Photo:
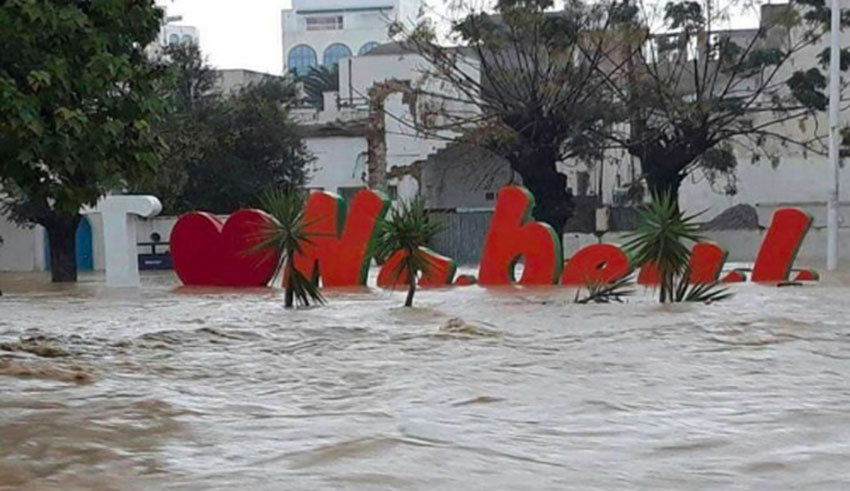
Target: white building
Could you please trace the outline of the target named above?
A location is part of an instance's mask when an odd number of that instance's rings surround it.
[[[423,5],[423,0],[293,0],[293,7],[282,11],[283,72],[305,73],[311,67],[336,65],[342,59],[367,53],[379,45],[389,41],[388,28],[391,23],[398,21],[408,23],[417,21]]]
[[[200,44],[200,37],[199,30],[193,26],[177,24],[182,21],[182,16],[168,16],[166,12],[162,25],[158,34],[157,41],[146,47],[147,55],[153,58],[158,57],[166,46],[177,44]]]
[[[272,74],[243,69],[215,69],[217,78],[214,91],[226,96],[232,95],[253,84],[257,84],[270,79],[280,78],[279,76]]]
[[[806,151],[792,142],[820,140],[825,143],[828,133],[827,111],[823,111],[804,119],[793,119],[775,124],[769,124],[779,119],[777,115],[766,111],[760,111],[750,118],[755,128],[768,124],[771,132],[787,139],[767,138],[755,145],[753,141],[742,137],[731,142],[738,162],[733,177],[735,193],[726,193],[727,180],[721,176],[714,176],[698,169],[686,177],[680,189],[680,203],[683,209],[694,213],[703,212],[701,219],[709,220],[735,205],[749,205],[756,209],[761,227],[767,225],[774,210],[785,207],[799,207],[814,216],[813,228],[818,229],[826,226],[826,202],[831,179],[832,168],[825,152]],[[582,164],[563,165],[561,169],[567,176],[574,195],[592,194],[598,196],[603,206],[621,204],[629,185],[641,176],[640,161],[622,150],[609,151],[603,161],[589,167]],[[825,36],[818,42],[808,46],[793,55],[793,59],[783,65],[774,78],[786,81],[796,70],[806,70],[819,66],[818,56],[828,45],[829,36]],[[842,197],[839,208],[840,228],[850,227],[850,200]],[[725,32],[724,34],[740,37],[739,45],[744,45],[758,32],[752,28]],[[845,165],[840,173],[841,196],[850,194],[850,173]],[[781,37],[783,42],[794,44],[805,31],[799,27]],[[850,109],[843,105],[840,116],[841,126],[847,125]],[[840,36],[840,46],[847,46],[850,41],[850,33],[843,31]],[[762,94],[759,99],[765,108],[773,104],[768,94]],[[770,5],[765,5],[762,11],[762,16],[770,14]],[[751,90],[753,86],[742,84],[742,91]]]
[[[367,143],[365,135],[365,121],[369,113],[367,94],[373,86],[392,79],[428,93],[449,95],[450,88],[425,76],[427,65],[422,57],[396,43],[387,43],[364,55],[351,57],[339,68],[339,92],[325,92],[323,108],[304,108],[293,110],[292,115],[306,130],[305,143],[315,157],[307,188],[334,192],[346,197],[367,186]],[[457,105],[448,98],[417,96],[414,100],[407,94],[397,92],[390,95],[384,103],[387,152],[388,183],[390,197],[404,200],[411,199],[420,194],[421,176],[418,167],[431,155],[446,147],[451,141],[451,134],[444,132],[436,135],[420,130],[423,118],[432,117],[435,112],[469,110],[469,106]]]
[[[163,26],[160,35],[160,44],[163,46],[174,44],[200,44],[200,37],[198,29],[192,26],[167,24]]]

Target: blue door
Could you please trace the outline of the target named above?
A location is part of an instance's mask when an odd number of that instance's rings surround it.
[[[87,218],[83,217],[76,232],[76,261],[78,271],[91,271],[94,269],[93,258],[93,242],[91,226]],[[50,260],[50,248],[49,239],[45,231],[45,268],[49,271],[51,267]]]

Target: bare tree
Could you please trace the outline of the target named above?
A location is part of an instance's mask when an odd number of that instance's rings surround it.
[[[605,88],[607,80],[596,67],[605,60],[604,47],[587,41],[588,34],[604,32],[609,21],[605,5],[591,6],[572,1],[564,11],[552,12],[553,0],[498,0],[494,15],[477,9],[452,24],[451,37],[460,47],[447,47],[437,39],[437,35],[429,23],[424,23],[411,30],[397,29],[407,44],[423,57],[429,67],[425,76],[451,89],[442,94],[426,93],[427,97],[448,99],[458,103],[472,105],[476,111],[444,111],[440,123],[430,127],[431,132],[450,131],[458,135],[457,139],[477,144],[507,159],[536,198],[535,218],[550,224],[560,233],[572,213],[573,207],[566,176],[559,170],[558,163],[567,159],[598,156],[604,148],[602,137],[614,114],[611,110],[612,103]]]
[[[711,180],[727,176],[726,193],[736,192],[734,176],[738,154],[747,153],[754,160],[767,158],[776,164],[782,148],[792,145],[809,152],[825,153],[822,137],[805,128],[803,122],[816,120],[817,112],[827,108],[826,79],[818,65],[827,62],[819,47],[829,13],[822,0],[795,1],[789,4],[762,6],[760,27],[750,30],[720,29],[728,13],[711,0],[668,2],[658,23],[652,10],[631,0],[624,0],[610,5],[612,24],[606,36],[596,39],[597,46],[605,45],[606,62],[594,64],[599,74],[604,77],[625,123],[605,132],[605,136],[640,161],[643,175],[653,196],[668,195],[675,200],[683,179],[699,169]],[[585,53],[587,60],[593,60],[601,50],[590,48]],[[795,123],[790,132],[784,123]]]

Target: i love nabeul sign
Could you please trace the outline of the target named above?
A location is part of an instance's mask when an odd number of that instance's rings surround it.
[[[486,286],[517,284],[579,286],[590,283],[610,283],[628,276],[634,268],[625,252],[614,244],[593,244],[578,250],[568,261],[564,262],[560,239],[551,227],[530,218],[534,203],[533,195],[523,187],[511,186],[500,191],[485,241],[477,278],[466,276],[455,278],[456,264],[453,260],[426,249],[433,266],[420,281],[420,285],[435,287],[476,283]],[[210,213],[193,212],[182,215],[172,230],[170,245],[175,271],[186,286],[260,287],[268,285],[274,275],[279,258],[266,252],[246,253],[255,245],[262,230],[273,218],[262,210],[246,209],[234,213],[223,223]],[[312,243],[303,245],[304,253],[295,255],[295,267],[309,278],[320,278],[324,287],[365,286],[379,225],[390,205],[388,198],[378,192],[363,190],[356,195],[349,211],[340,196],[325,192],[311,194],[306,204],[305,217]],[[812,217],[796,207],[776,211],[756,258],[750,279],[755,282],[774,283],[787,281],[798,251],[812,223]],[[705,242],[694,244],[691,259],[691,279],[692,283],[738,282],[747,280],[743,272],[733,271],[720,278],[728,253],[716,244]],[[397,252],[384,263],[376,281],[379,287],[390,287],[407,278],[396,278],[393,273],[403,253]],[[650,265],[641,268],[636,279],[639,284],[650,285],[659,283],[658,272]],[[818,280],[816,271],[802,270],[793,280]],[[521,259],[525,262],[522,275],[517,281],[513,277],[514,266]]]

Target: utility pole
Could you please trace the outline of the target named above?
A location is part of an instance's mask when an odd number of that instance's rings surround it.
[[[828,233],[827,258],[827,270],[836,271],[838,264],[839,188],[839,127],[840,75],[839,71],[840,61],[840,19],[841,15],[840,0],[832,0],[830,40],[830,70],[829,93],[829,159],[831,166],[831,179],[827,209],[827,229]]]

